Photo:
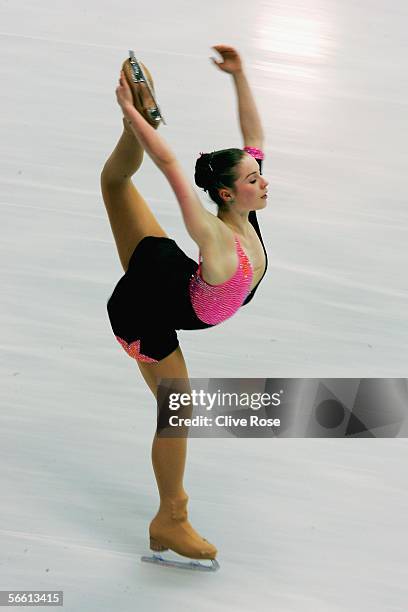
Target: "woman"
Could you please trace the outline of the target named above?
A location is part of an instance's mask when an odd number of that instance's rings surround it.
[[[156,398],[160,378],[188,379],[188,372],[176,334],[177,329],[204,329],[222,322],[251,300],[266,271],[267,256],[260,232],[255,211],[266,207],[266,190],[268,183],[261,175],[263,139],[262,127],[239,55],[234,48],[224,45],[213,46],[223,58],[213,63],[221,70],[232,75],[237,94],[240,123],[245,149],[227,149],[200,156],[196,163],[195,178],[197,185],[207,191],[219,208],[216,216],[205,209],[169,147],[156,130],[158,122],[148,111],[154,101],[145,83],[133,83],[130,60],[124,61],[116,93],[117,100],[123,112],[124,131],[113,152],[105,164],[101,176],[101,189],[121,262],[125,272],[108,301],[108,312],[113,331],[118,341],[136,362],[147,384]],[[155,432],[152,449],[152,460],[160,497],[160,507],[149,528],[151,550],[165,550],[169,548],[182,555],[196,559],[215,559],[217,549],[194,530],[187,519],[187,495],[182,485],[186,455],[186,438],[161,438]],[[142,164],[144,149],[167,178],[177,198],[187,231],[197,244],[201,255],[200,265],[186,255],[166,234],[130,178]],[[142,65],[153,90],[151,73]]]

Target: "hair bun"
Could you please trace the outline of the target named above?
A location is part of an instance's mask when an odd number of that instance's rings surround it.
[[[200,153],[200,157],[197,159],[195,167],[195,174],[194,176],[196,185],[201,188],[207,190],[212,178],[212,172],[210,166],[210,162],[211,154],[207,153]]]

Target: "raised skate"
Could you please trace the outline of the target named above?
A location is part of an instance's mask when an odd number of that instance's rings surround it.
[[[134,84],[142,84],[146,86],[152,101],[151,105],[146,108],[143,103],[140,96],[135,90],[135,87],[132,87],[134,98],[137,96],[139,100],[139,104],[135,101],[135,105],[145,118],[153,127],[157,127],[160,122],[166,123],[160,109],[152,84],[151,76],[147,69],[142,63],[137,60],[133,51],[129,49],[129,59],[124,62],[123,68],[127,77],[131,79]]]

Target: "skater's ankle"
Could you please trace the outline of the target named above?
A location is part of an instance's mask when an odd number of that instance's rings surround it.
[[[189,498],[188,494],[183,490],[180,490],[182,491],[172,493],[172,494],[161,495],[160,498],[160,505],[164,504],[165,505],[169,503],[180,503],[187,502]]]
[[[174,514],[181,517],[187,518],[187,506],[189,498],[187,494],[181,493],[177,495],[165,496],[161,497],[160,502],[159,508],[157,512],[156,517],[165,517]]]
[[[122,121],[124,129],[124,133],[125,133],[131,136],[137,140],[137,139],[133,131],[130,126],[130,121],[124,117],[122,117]]]

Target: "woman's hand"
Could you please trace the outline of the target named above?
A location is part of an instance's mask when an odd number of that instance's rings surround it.
[[[217,45],[210,47],[217,51],[222,57],[222,61],[211,57],[212,62],[221,70],[228,73],[233,74],[237,73],[242,72],[243,68],[241,59],[236,49],[230,46],[224,45]]]
[[[125,75],[122,69],[120,73],[119,84],[116,89],[116,95],[118,103],[121,107],[124,112],[130,106],[134,107],[133,101],[133,97],[131,89],[128,83]]]

